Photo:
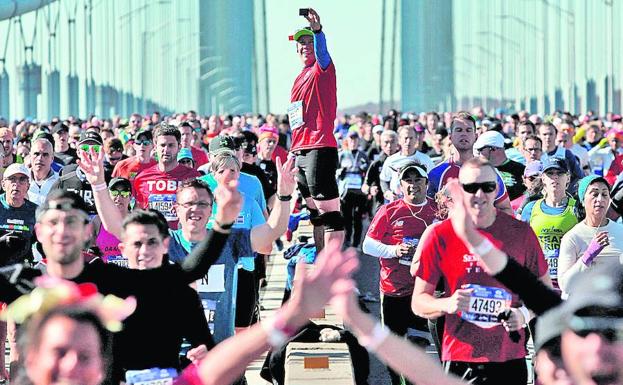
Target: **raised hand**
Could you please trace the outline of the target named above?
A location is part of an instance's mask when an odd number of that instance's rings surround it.
[[[77,162],[81,169],[85,174],[87,181],[92,185],[105,183],[105,176],[103,163],[104,155],[103,151],[97,152],[91,147],[88,153],[80,148],[77,152],[79,157]]]
[[[292,293],[291,304],[295,306],[297,311],[301,317],[309,318],[318,313],[332,297],[352,293],[355,287],[355,283],[350,276],[358,267],[358,259],[353,248],[341,253],[341,242],[337,240],[329,242],[317,258],[312,270],[308,272],[305,263],[299,262],[296,268],[294,284]]]
[[[217,211],[215,215],[216,221],[220,224],[229,224],[234,222],[238,216],[242,205],[242,197],[238,189],[238,181],[232,181],[227,184],[220,184],[215,191],[215,199],[217,203]]]
[[[461,185],[457,179],[450,179],[446,186],[450,194],[453,204],[449,214],[453,228],[456,234],[469,248],[478,245],[471,244],[473,241],[473,235],[478,234],[474,223],[467,210]]]
[[[276,160],[276,166],[278,174],[277,187],[277,194],[285,196],[292,195],[297,183],[296,180],[296,176],[298,169],[294,167],[295,158],[293,157],[288,158],[286,162],[283,164],[279,156]]]
[[[304,17],[309,21],[309,22],[311,29],[316,32],[317,31],[321,30],[322,27],[320,22],[320,18],[318,14],[314,9],[310,8],[309,7],[309,12],[307,16]]]

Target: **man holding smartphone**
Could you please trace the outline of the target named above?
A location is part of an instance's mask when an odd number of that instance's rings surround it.
[[[326,242],[334,238],[343,241],[344,235],[343,217],[340,209],[339,196],[335,174],[338,162],[337,142],[333,134],[333,128],[337,107],[335,67],[327,50],[325,37],[318,13],[312,9],[299,9],[299,14],[309,20],[309,27],[297,30],[289,39],[296,42],[296,50],[304,66],[294,82],[291,92],[290,104],[288,108],[289,121],[292,131],[292,142],[291,151],[296,157],[296,165],[299,169],[298,178],[299,189],[311,213],[311,221],[314,226],[314,236],[316,247],[320,250]],[[278,195],[278,199],[289,199]]]

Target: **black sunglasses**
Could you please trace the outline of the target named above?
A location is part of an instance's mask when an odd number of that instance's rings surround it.
[[[489,193],[494,192],[497,186],[497,183],[493,181],[488,181],[490,182],[475,183],[461,184],[462,187],[464,191],[468,193],[473,194],[477,193],[478,190],[482,190],[485,193]]]

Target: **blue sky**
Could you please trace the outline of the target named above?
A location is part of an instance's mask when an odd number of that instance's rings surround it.
[[[292,83],[301,68],[301,64],[296,54],[293,42],[288,41],[288,37],[295,29],[307,25],[307,21],[298,14],[298,9],[312,7],[319,13],[327,39],[329,52],[335,63],[337,74],[338,100],[338,109],[378,101],[380,58],[381,14],[382,0],[317,0],[311,1],[289,0],[267,0],[267,27],[269,58],[270,105],[272,111],[284,110],[289,100],[289,94]],[[388,16],[391,16],[391,5],[394,1],[388,0]],[[389,58],[386,54],[386,68],[389,68]],[[387,39],[391,37],[388,25]]]

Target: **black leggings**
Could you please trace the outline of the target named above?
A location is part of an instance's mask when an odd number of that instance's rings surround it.
[[[345,238],[345,242],[350,242],[352,236],[352,243],[349,245],[353,247],[358,247],[361,243],[363,224],[363,216],[367,210],[367,197],[360,192],[349,190],[341,200],[341,210],[344,218]]]
[[[444,362],[444,366],[449,372],[454,374],[465,381],[475,380],[472,383],[476,385],[497,385],[501,384],[508,385],[525,385],[527,382],[527,367],[525,359],[516,359],[503,362],[491,362],[483,363],[461,362]]]

